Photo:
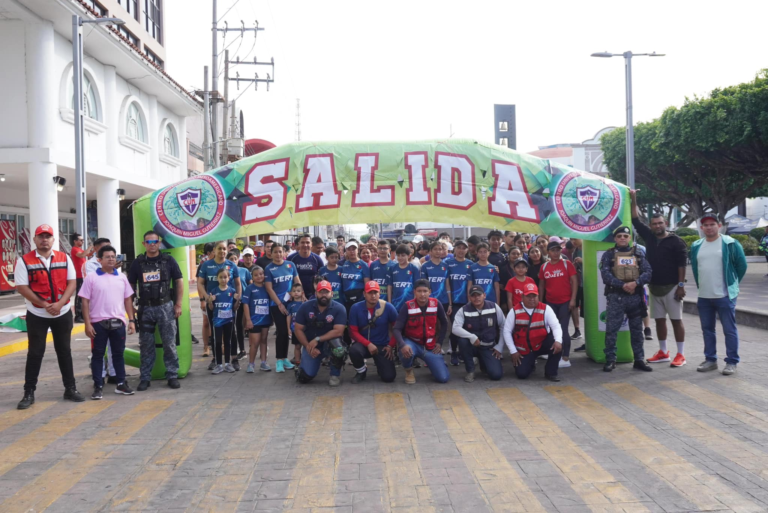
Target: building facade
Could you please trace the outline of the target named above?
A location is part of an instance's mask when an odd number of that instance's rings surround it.
[[[600,139],[603,135],[615,129],[617,127],[606,127],[597,132],[592,138],[586,140],[581,143],[573,143],[557,144],[546,146],[540,146],[538,150],[528,153],[539,158],[551,160],[555,162],[604,177],[608,175],[608,170],[603,161],[603,151],[601,146]]]
[[[134,242],[121,234],[121,217],[130,226],[130,201],[188,176],[187,117],[194,121],[202,116],[202,104],[169,77],[163,69],[165,61],[162,0],[0,0],[0,61],[4,71],[0,76],[0,87],[6,100],[0,104],[0,218],[16,222],[18,253],[30,250],[30,229],[46,222],[58,231],[57,239],[68,247],[69,236],[74,230],[75,206],[75,168],[72,66],[72,14],[77,14],[86,19],[101,16],[119,17],[127,22],[122,28],[91,24],[84,26],[84,143],[89,236],[109,237],[119,253],[132,248]]]
[[[516,105],[494,104],[494,143],[498,145],[507,147],[516,151]]]

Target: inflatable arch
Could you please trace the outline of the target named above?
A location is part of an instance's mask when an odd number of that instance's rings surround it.
[[[162,235],[163,249],[178,261],[188,283],[186,246],[304,226],[363,223],[431,221],[584,239],[584,299],[590,312],[601,312],[585,320],[588,356],[597,361],[605,360],[602,352],[604,337],[602,287],[597,269],[599,251],[612,246],[612,231],[621,225],[631,226],[628,188],[608,179],[502,147],[469,140],[411,142],[300,142],[277,147],[212,171],[189,178],[142,197],[133,206],[136,247],[141,247],[142,234],[151,228]],[[192,356],[189,298],[185,292],[180,328],[180,378],[189,372]],[[633,360],[626,332],[619,337],[619,361]],[[164,378],[163,354],[158,354],[152,377]],[[126,349],[126,363],[139,367],[138,351]]]

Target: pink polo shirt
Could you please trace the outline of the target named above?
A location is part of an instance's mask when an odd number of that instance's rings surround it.
[[[106,274],[100,268],[94,273],[87,274],[78,295],[90,301],[89,310],[91,324],[110,318],[119,318],[125,323],[126,312],[124,300],[132,295],[133,291],[125,275],[116,270],[111,274]]]

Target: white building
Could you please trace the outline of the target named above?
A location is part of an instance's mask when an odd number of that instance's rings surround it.
[[[73,88],[72,81],[72,14],[92,19],[98,15],[123,18],[127,23],[120,28],[93,24],[84,26],[85,163],[90,236],[107,236],[119,252],[132,249],[129,201],[188,176],[187,117],[201,117],[202,104],[164,72],[163,0],[0,0],[0,64],[3,70],[0,79],[3,101],[0,106],[0,219],[17,221],[17,251],[29,250],[29,230],[45,222],[58,230],[57,240],[69,242],[67,236],[74,231],[75,203]],[[67,180],[64,189],[58,193],[55,176]],[[118,188],[125,191],[125,201],[118,200]],[[125,235],[121,238],[121,216]]]
[[[540,146],[538,150],[528,153],[539,158],[551,160],[558,163],[601,176],[605,176],[609,173],[603,161],[603,151],[601,147],[600,138],[605,134],[615,129],[617,127],[607,127],[597,132],[593,137],[578,144],[556,144],[548,146]]]

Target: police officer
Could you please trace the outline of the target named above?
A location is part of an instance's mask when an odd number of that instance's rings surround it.
[[[623,226],[616,229],[613,233],[616,245],[604,253],[599,267],[605,288],[605,295],[607,299],[605,345],[606,362],[603,370],[610,373],[615,367],[617,334],[622,325],[625,315],[628,319],[632,349],[634,354],[634,369],[649,372],[653,370],[644,360],[644,348],[643,319],[647,314],[647,308],[644,298],[644,285],[650,282],[652,271],[643,251],[630,244],[631,240],[630,229]]]
[[[458,310],[454,318],[452,329],[452,333],[459,338],[459,347],[463,356],[467,373],[464,379],[468,384],[475,380],[475,370],[474,357],[478,357],[481,367],[492,381],[500,380],[504,374],[501,363],[503,343],[500,339],[500,331],[503,327],[505,318],[500,306],[487,300],[483,288],[479,286],[472,286],[469,292],[470,302]]]
[[[327,281],[322,281],[316,285],[316,298],[303,303],[296,314],[294,335],[303,347],[300,365],[296,369],[297,381],[303,384],[309,383],[318,373],[324,357],[328,355],[330,366],[330,375],[329,386],[340,386],[340,374],[347,355],[347,347],[341,339],[345,330],[347,319],[346,309],[342,304],[335,302],[332,298],[333,293],[331,284]]]
[[[151,372],[156,359],[155,329],[158,327],[163,349],[163,358],[169,387],[175,389],[181,388],[177,378],[179,365],[176,349],[177,333],[178,328],[176,319],[181,315],[181,307],[183,295],[183,277],[178,264],[172,256],[160,252],[160,236],[151,230],[144,233],[143,242],[146,253],[140,254],[132,264],[129,271],[128,280],[138,297],[139,308],[138,313],[140,332],[139,336],[141,361],[139,391],[145,391],[150,386]]]

